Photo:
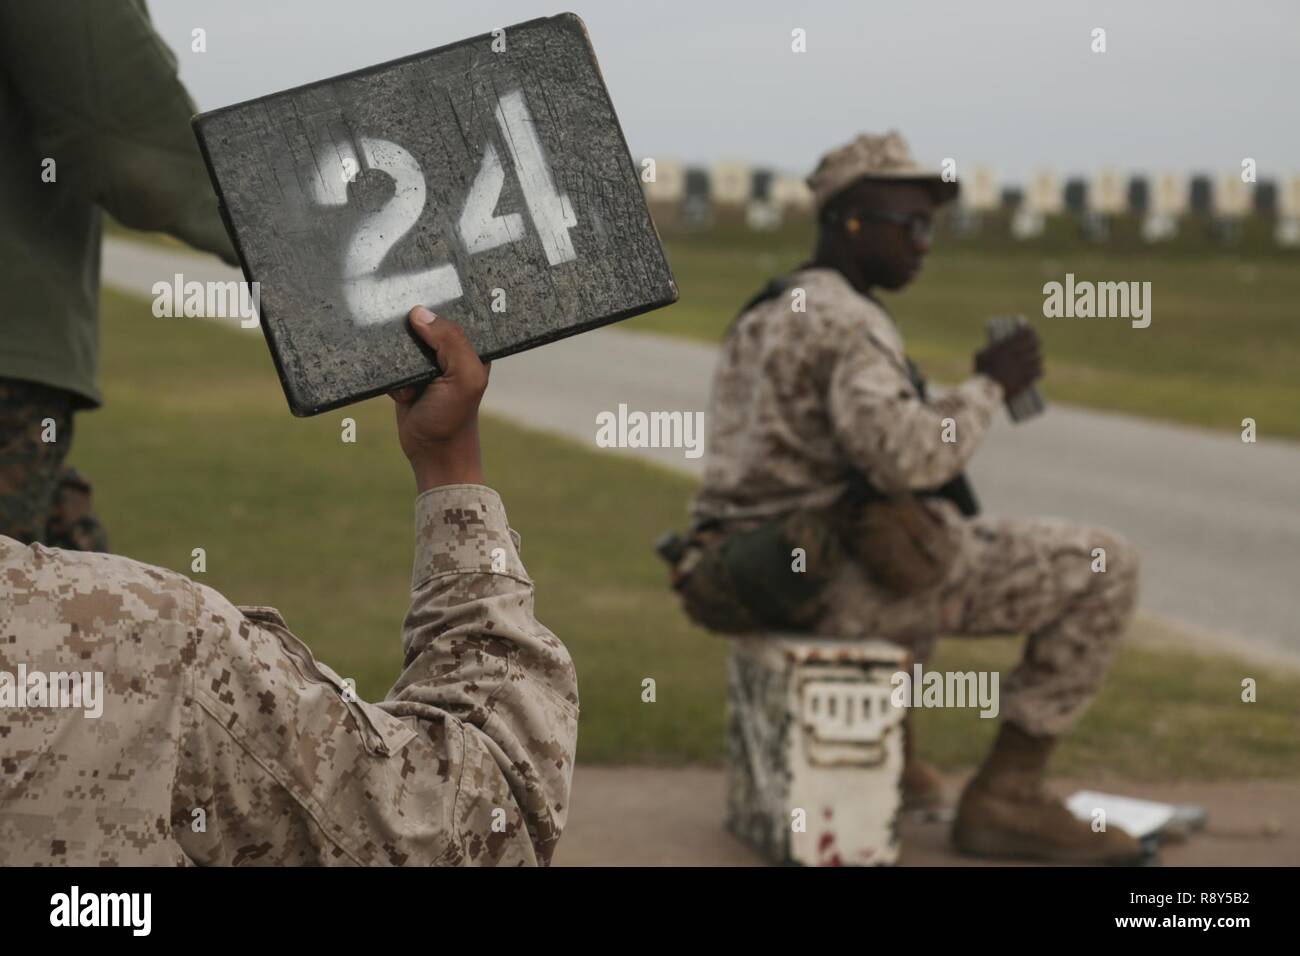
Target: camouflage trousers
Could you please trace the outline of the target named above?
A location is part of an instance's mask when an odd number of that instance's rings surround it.
[[[1022,658],[1011,673],[1000,678],[1000,715],[1031,734],[1057,736],[1069,730],[1086,709],[1102,683],[1137,601],[1139,557],[1130,544],[1110,530],[1054,519],[976,519],[961,522],[954,508],[948,518],[956,539],[956,558],[942,581],[923,591],[897,599],[875,587],[858,566],[848,562],[832,577],[824,594],[824,609],[813,630],[824,635],[875,637],[906,646],[918,662],[928,658],[939,635],[963,638],[1016,634],[1028,635]]]
[[[68,550],[109,552],[109,543],[105,531],[92,511],[92,487],[65,463],[73,438],[74,396],[64,390],[25,381],[0,378],[0,533],[27,544],[36,543]]]
[[[929,505],[949,533],[954,558],[939,583],[900,597],[877,585],[861,566],[844,556],[824,555],[826,582],[808,613],[808,625],[772,625],[743,603],[720,561],[702,557],[742,527],[709,533],[704,551],[697,552],[681,592],[686,613],[699,625],[720,632],[804,631],[829,637],[882,639],[906,647],[915,663],[927,661],[939,636],[966,638],[1025,633],[1027,640],[1022,660],[1009,675],[999,676],[999,714],[1031,734],[1056,736],[1073,727],[1098,691],[1136,602],[1139,564],[1136,552],[1122,537],[1108,530],[1056,519],[963,519],[952,505],[940,501]],[[818,562],[809,548],[808,573],[816,572]]]

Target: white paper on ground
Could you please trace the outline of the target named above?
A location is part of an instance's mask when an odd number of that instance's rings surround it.
[[[1105,793],[1084,790],[1076,792],[1066,800],[1066,806],[1077,819],[1092,824],[1096,810],[1104,810],[1105,826],[1116,826],[1138,839],[1157,833],[1169,824],[1178,809],[1175,805]]]

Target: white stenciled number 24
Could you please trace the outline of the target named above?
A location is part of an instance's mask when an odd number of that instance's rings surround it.
[[[360,326],[400,320],[414,303],[434,308],[463,296],[459,273],[451,263],[419,271],[381,277],[377,273],[387,253],[420,219],[426,200],[426,180],[417,162],[402,146],[385,139],[362,137],[359,142],[366,166],[389,173],[397,184],[393,196],[357,227],[345,251],[343,270],[344,293],[353,319]],[[521,89],[499,98],[494,115],[521,186],[527,209],[551,267],[577,258],[569,232],[577,223],[569,198],[557,190]],[[470,255],[524,239],[523,216],[518,213],[495,215],[506,172],[494,145],[489,141],[457,223],[458,236]],[[348,184],[360,168],[349,144],[341,143],[332,146],[339,173],[331,176],[322,164],[322,174],[315,182],[315,201],[321,205],[346,205]]]

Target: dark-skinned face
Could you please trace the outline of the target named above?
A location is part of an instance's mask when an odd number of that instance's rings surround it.
[[[891,290],[902,288],[915,278],[931,245],[930,239],[916,240],[907,223],[872,220],[871,213],[881,213],[922,217],[927,221],[931,220],[935,207],[933,196],[924,185],[908,182],[866,181],[853,186],[836,206],[840,213],[839,221],[822,227],[836,234],[834,239],[841,244],[869,284]]]

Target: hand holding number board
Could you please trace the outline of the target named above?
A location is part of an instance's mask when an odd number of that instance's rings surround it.
[[[261,322],[293,413],[313,414],[432,377],[437,365],[404,325],[404,316],[418,303],[460,323],[481,358],[495,359],[672,303],[678,293],[640,191],[638,178],[581,20],[567,14],[529,22],[382,65],[200,115],[193,123],[247,279],[260,285]]]

